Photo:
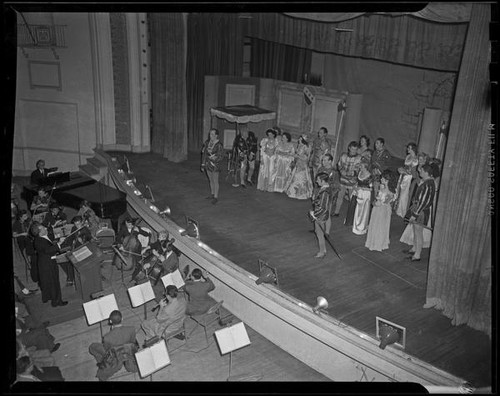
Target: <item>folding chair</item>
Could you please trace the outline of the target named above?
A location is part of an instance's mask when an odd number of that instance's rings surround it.
[[[162,334],[162,338],[164,339],[168,347],[168,341],[175,337],[179,335],[184,335],[184,341],[182,345],[168,352],[172,352],[183,346],[187,343],[188,336],[185,328],[185,324],[186,316],[177,322],[173,323],[164,330]]]
[[[221,308],[224,301],[220,301],[208,309],[207,313],[196,315],[189,315],[189,318],[196,322],[196,326],[191,331],[189,334],[190,335],[195,331],[198,326],[203,327],[205,333],[205,337],[208,345],[209,343],[207,331],[207,327],[213,323],[217,321],[220,323],[222,322],[221,315]]]

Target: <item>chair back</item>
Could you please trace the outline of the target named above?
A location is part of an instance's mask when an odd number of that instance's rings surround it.
[[[166,340],[182,332],[184,332],[184,326],[186,318],[186,316],[185,316],[180,319],[172,323],[164,329],[162,336]]]
[[[215,313],[219,310],[223,303],[223,301],[221,301],[217,303],[210,308],[209,309],[206,313],[206,315],[209,315]]]
[[[99,242],[99,247],[102,248],[109,248],[114,244],[115,240],[115,233],[113,229],[109,228],[102,228],[97,231],[96,236]]]

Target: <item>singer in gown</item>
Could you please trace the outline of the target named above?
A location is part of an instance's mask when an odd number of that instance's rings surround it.
[[[275,155],[275,161],[274,166],[275,172],[274,185],[273,192],[284,192],[285,187],[288,180],[290,176],[292,171],[290,166],[294,158],[295,148],[291,140],[291,135],[285,131],[282,136],[282,140],[278,144],[276,148]]]
[[[410,186],[417,167],[419,163],[417,155],[417,147],[415,143],[409,143],[406,148],[407,152],[407,155],[405,159],[404,166],[398,169],[398,171],[400,174],[397,193],[398,199],[397,198],[396,214],[403,218],[406,214],[408,209],[409,197]]]
[[[368,170],[369,164],[365,159],[360,162],[360,171],[357,177],[357,185],[355,188],[356,202],[356,206],[354,214],[352,230],[353,234],[361,235],[366,234],[368,230],[368,224],[370,216],[371,204],[371,195],[372,179],[370,171]]]
[[[274,155],[277,143],[276,138],[277,132],[272,129],[268,129],[266,132],[267,137],[262,139],[260,146],[260,162],[258,178],[257,185],[257,190],[268,191],[273,191],[268,188],[273,185],[273,181],[271,180],[272,164],[274,160]]]
[[[308,163],[310,152],[310,148],[308,144],[306,135],[302,135],[298,140],[294,163],[295,164],[285,188],[285,192],[288,197],[298,199],[308,199],[312,197],[313,187],[310,173]]]
[[[389,170],[387,170],[382,173],[380,182],[381,182],[372,211],[365,244],[365,247],[372,251],[381,251],[389,248],[390,238],[389,239],[391,217],[392,213],[392,208],[391,204],[394,198],[397,185],[397,174]]]

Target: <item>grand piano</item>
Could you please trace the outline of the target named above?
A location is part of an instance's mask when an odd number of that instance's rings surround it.
[[[127,208],[126,194],[116,189],[112,188],[85,175],[79,172],[71,172],[68,176],[60,181],[54,179],[53,184],[51,179],[44,180],[43,186],[47,193],[61,205],[78,210],[82,200],[87,200],[98,217],[111,220],[113,228],[117,231],[118,221],[119,216],[123,214]],[[30,184],[24,187],[24,197],[30,207],[34,196],[38,194],[39,185]]]

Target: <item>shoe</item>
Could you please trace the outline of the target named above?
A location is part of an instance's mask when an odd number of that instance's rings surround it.
[[[61,344],[60,343],[56,343],[50,352],[53,353],[58,350]]]
[[[253,182],[251,180],[247,180],[247,183],[251,186],[253,186]]]
[[[38,289],[34,289],[32,290],[28,290],[28,293],[23,293],[24,296],[29,296],[33,295],[37,293]]]
[[[326,253],[317,253],[314,257],[314,258],[318,258],[320,259],[325,257],[326,255]]]
[[[412,254],[415,252],[410,249],[405,249],[401,251],[405,254]]]
[[[205,197],[205,199],[212,199],[215,197],[212,195]]]
[[[42,303],[46,303],[50,300],[42,300]]]
[[[421,261],[421,258],[417,258],[411,257],[410,260],[412,262],[416,262]]]
[[[246,185],[244,184],[239,185],[242,187],[240,188],[246,188]]]
[[[68,304],[68,302],[66,301],[60,301],[55,303],[53,302],[50,304],[54,307],[60,306],[64,306]]]
[[[333,216],[335,217],[339,217],[339,213],[334,213]]]
[[[185,340],[185,338],[184,334],[178,334],[173,337],[176,338],[180,340]]]
[[[215,205],[218,201],[218,199],[217,198],[213,198],[211,202],[211,203]]]

